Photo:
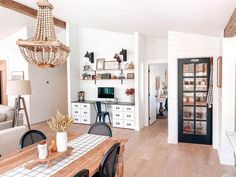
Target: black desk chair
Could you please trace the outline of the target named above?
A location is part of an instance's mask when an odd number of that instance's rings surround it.
[[[22,149],[27,146],[30,145],[31,145],[40,141],[45,140],[47,139],[45,135],[45,134],[38,130],[29,130],[31,131],[27,131],[21,138],[20,143],[19,145],[21,149]]]
[[[104,113],[101,109],[101,105],[102,103],[98,101],[96,101],[96,112],[97,110],[96,124],[98,122],[98,118],[100,123],[102,118],[104,123],[105,123],[105,119],[107,115],[108,116],[110,125],[111,125],[110,115],[108,111],[104,111]]]
[[[92,177],[115,177],[116,173],[116,170],[119,156],[120,150],[120,143],[117,143],[113,145],[105,155],[101,163],[99,168],[99,172],[98,172]]]
[[[109,136],[112,137],[112,132],[110,126],[107,124],[102,122],[98,122],[98,123],[93,124],[90,128],[88,132],[88,134],[93,134],[105,136]]]
[[[82,170],[75,175],[74,177],[89,177],[89,171],[86,169],[84,169]]]

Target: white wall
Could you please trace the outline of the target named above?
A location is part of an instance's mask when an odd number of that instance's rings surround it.
[[[58,110],[61,112],[66,113],[68,112],[67,107],[67,64],[53,68],[46,68],[42,69],[30,64],[29,67],[29,78],[31,81],[32,93],[30,96],[30,109],[29,113],[30,117],[30,123],[36,123],[44,121],[50,119],[56,112]],[[66,39],[65,31],[61,31],[56,34],[58,38],[61,42],[65,43]],[[28,27],[28,38],[32,37],[34,29],[33,27]]]
[[[23,39],[27,37],[27,27],[23,28],[17,32],[0,41],[0,59],[2,60],[6,60],[7,62],[7,79],[10,80],[11,78],[11,72],[14,71],[24,71],[24,78],[27,79],[28,79],[28,64],[24,59],[21,54],[19,48],[16,44],[16,41],[19,39]],[[15,96],[8,95],[8,105],[10,106],[14,106],[15,98]],[[26,104],[29,105],[29,98],[30,97],[26,96],[25,97]],[[30,108],[27,106],[28,110]]]
[[[68,114],[71,115],[71,101],[74,101],[78,99],[78,92],[80,89],[80,67],[79,48],[79,39],[78,35],[79,35],[78,31],[78,27],[70,23],[67,23],[66,34],[66,43],[69,47],[70,46],[71,51],[68,58],[67,63],[67,88],[68,92],[67,95],[68,101],[67,99],[68,110]]]
[[[112,32],[106,31],[93,29],[83,28],[79,28],[77,31],[79,40],[77,49],[79,53],[80,69],[80,78],[83,72],[83,66],[88,63],[95,71],[96,67],[96,58],[105,58],[106,61],[117,61],[113,58],[115,54],[120,52],[122,48],[127,49],[127,55],[128,63],[134,62],[134,35]],[[77,92],[81,90],[85,92],[85,100],[97,100],[97,87],[115,87],[115,96],[119,99],[118,101],[126,102],[130,102],[130,96],[125,95],[126,89],[134,88],[134,80],[124,80],[122,85],[120,80],[97,80],[97,84],[92,80],[81,80],[80,88]],[[87,51],[94,52],[94,57],[95,61],[94,64],[89,63],[88,58],[83,57]],[[110,71],[118,76],[120,72],[116,71]],[[130,72],[132,73],[134,71],[124,71],[125,75]],[[88,74],[94,74],[93,72]],[[122,61],[122,65],[124,64]]]
[[[168,57],[168,40],[166,39],[160,39],[155,37],[149,36],[145,36],[144,43],[144,55],[145,61],[149,60],[160,59],[167,59]]]
[[[135,113],[136,119],[135,126],[135,130],[140,130],[144,127],[145,123],[145,112],[143,108],[144,98],[144,39],[145,39],[144,35],[141,34],[137,32],[134,33],[135,40],[134,38],[134,43],[135,49],[134,47],[135,53],[134,51],[135,65],[136,66],[135,73],[136,77],[135,82],[135,92],[136,92],[135,97],[136,103],[135,101],[136,107]]]
[[[235,77],[236,71],[236,52],[235,48],[236,44],[236,38],[229,38],[227,39],[223,39],[223,62],[222,69],[223,73],[222,78],[222,109],[220,133],[220,149],[218,152],[220,158],[220,162],[223,164],[227,164],[234,165],[234,154],[232,148],[228,139],[226,135],[226,131],[235,131],[235,126],[236,120],[235,122],[236,117],[235,113],[236,107],[236,100],[235,102],[236,97],[235,93],[236,85],[235,87],[236,81],[236,75]]]
[[[177,61],[178,58],[184,58],[207,57],[214,57],[214,61],[215,63],[218,56],[217,52],[218,48],[219,38],[207,36],[183,33],[170,31],[168,34],[168,88],[169,86],[168,101],[169,106],[168,108],[169,112],[168,113],[168,143],[178,143],[178,104],[177,89],[178,91],[177,82],[178,78]],[[218,120],[214,118],[216,114],[213,109],[213,130],[216,129],[216,125],[219,124]],[[217,131],[213,131],[213,142],[213,143],[217,142],[214,139],[218,139],[216,132]],[[217,97],[214,101],[214,106],[218,100]],[[216,68],[214,68],[214,75],[216,71]],[[217,81],[213,80],[215,86],[216,82]]]

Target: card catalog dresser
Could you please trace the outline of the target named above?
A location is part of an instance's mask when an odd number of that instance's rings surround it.
[[[135,127],[135,105],[131,103],[125,102],[101,102],[107,107],[111,107],[110,112],[110,113],[112,120],[112,126],[117,128],[121,128],[134,129]],[[74,119],[74,123],[88,124],[92,124],[95,123],[96,119],[95,101],[86,101],[82,102],[74,101],[76,102],[72,102],[72,116]]]

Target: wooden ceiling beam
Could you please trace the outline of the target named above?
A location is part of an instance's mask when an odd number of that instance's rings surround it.
[[[236,36],[236,7],[231,17],[226,26],[224,30],[224,37],[232,37]]]
[[[0,6],[10,9],[23,14],[34,18],[37,18],[37,10],[36,10],[32,8],[17,2],[12,0],[0,0]],[[55,18],[54,19],[54,25],[64,29],[66,28],[66,22],[62,20]]]

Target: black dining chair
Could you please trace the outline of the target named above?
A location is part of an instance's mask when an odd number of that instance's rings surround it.
[[[119,156],[120,150],[120,143],[117,143],[113,145],[105,155],[101,163],[99,168],[99,172],[98,172],[92,177],[115,177],[116,173],[116,170]]]
[[[108,117],[110,125],[111,125],[110,115],[108,111],[102,111],[101,105],[103,104],[99,101],[96,101],[96,112],[97,110],[96,124],[98,122],[98,118],[100,123],[102,118],[104,123],[105,123],[105,119],[107,115]]]
[[[112,132],[110,126],[107,124],[102,122],[98,122],[94,124],[90,127],[90,128],[88,132],[89,134],[93,134],[105,136],[109,136],[112,137]]]
[[[45,140],[47,139],[45,135],[45,134],[38,130],[30,130],[26,132],[21,138],[19,145],[21,149],[29,145],[31,145],[40,141]]]
[[[74,177],[89,177],[89,171],[86,169],[84,169],[82,170],[75,175]]]

